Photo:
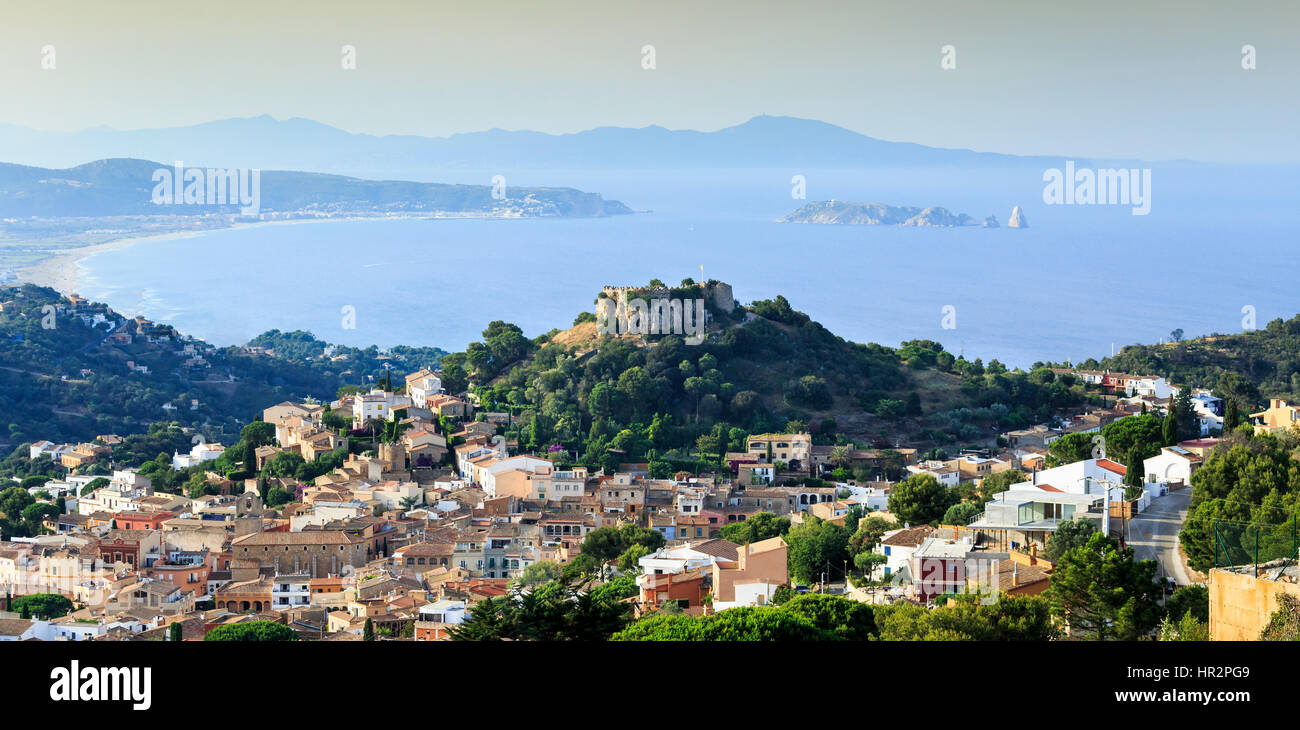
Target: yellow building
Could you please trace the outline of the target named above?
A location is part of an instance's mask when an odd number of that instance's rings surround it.
[[[1250,414],[1251,422],[1257,434],[1289,429],[1296,425],[1300,420],[1300,407],[1287,404],[1283,399],[1270,399],[1269,409]]]

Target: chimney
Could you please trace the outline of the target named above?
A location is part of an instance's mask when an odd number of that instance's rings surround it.
[[[1019,585],[1018,578],[1018,562],[1013,561],[1012,587],[1016,587]]]

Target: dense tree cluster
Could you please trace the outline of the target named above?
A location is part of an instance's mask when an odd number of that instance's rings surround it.
[[[1297,515],[1300,511],[1300,463],[1292,457],[1300,443],[1300,436],[1293,432],[1253,435],[1243,428],[1218,445],[1192,477],[1192,494],[1188,517],[1180,536],[1181,544],[1193,569],[1205,571],[1217,564],[1243,564],[1257,560],[1264,562],[1277,557],[1294,557],[1297,546]]]
[[[906,641],[929,640],[983,641],[1047,640],[1056,637],[1046,600],[1040,597],[1004,597],[988,606],[966,597],[957,597],[932,610],[906,602],[885,606],[874,606],[843,597],[811,594],[792,598],[778,606],[733,608],[711,615],[697,617],[659,614],[643,617],[612,637],[619,641]]]
[[[250,413],[258,412],[268,404],[307,397],[331,399],[342,386],[369,387],[385,372],[384,364],[413,369],[436,365],[443,352],[435,348],[395,347],[383,354],[376,348],[335,347],[332,358],[322,356],[327,344],[304,332],[281,333],[276,329],[254,338],[250,344],[275,349],[275,356],[248,355],[239,347],[220,348],[202,355],[210,367],[189,367],[186,356],[177,354],[186,340],[167,324],[142,328],[97,302],[78,308],[75,314],[104,319],[93,327],[68,310],[68,301],[51,288],[26,285],[7,291],[17,308],[0,310],[0,410],[0,443],[18,444],[42,439],[76,442],[109,433],[124,435],[142,432],[172,405],[167,417],[183,426],[201,430],[211,441],[229,442]],[[107,342],[109,328],[136,336],[130,345]],[[127,361],[149,368],[147,373],[127,369]]]

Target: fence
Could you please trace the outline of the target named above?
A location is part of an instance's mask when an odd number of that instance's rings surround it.
[[[1297,525],[1297,517],[1292,518],[1283,524],[1259,525],[1226,520],[1215,520],[1213,524],[1214,546],[1214,567],[1253,566],[1255,577],[1259,576],[1262,568],[1277,575],[1296,562],[1297,550],[1300,546],[1300,532]]]

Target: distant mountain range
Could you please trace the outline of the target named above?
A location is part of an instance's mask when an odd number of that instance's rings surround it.
[[[604,200],[601,195],[568,188],[503,187],[496,198],[492,186],[366,180],[330,174],[268,170],[260,173],[260,213],[302,213],[315,216],[361,215],[476,215],[510,217],[595,217],[632,213],[622,202]],[[237,215],[240,205],[160,205],[155,202],[156,170],[173,171],[171,165],[141,159],[104,159],[61,170],[0,163],[0,218],[142,216]]]
[[[0,123],[0,160],[49,167],[70,167],[101,158],[127,157],[219,167],[306,170],[371,177],[398,175],[432,180],[439,170],[689,168],[744,168],[775,167],[820,168],[1060,166],[1063,157],[1028,157],[878,140],[828,123],[791,117],[759,116],[741,124],[716,131],[671,130],[658,126],[638,128],[601,127],[567,135],[495,129],[440,138],[405,135],[378,136],[352,133],[300,117],[281,121],[265,115],[251,118],[233,118],[184,127],[120,131],[100,127],[74,132],[48,132]]]

